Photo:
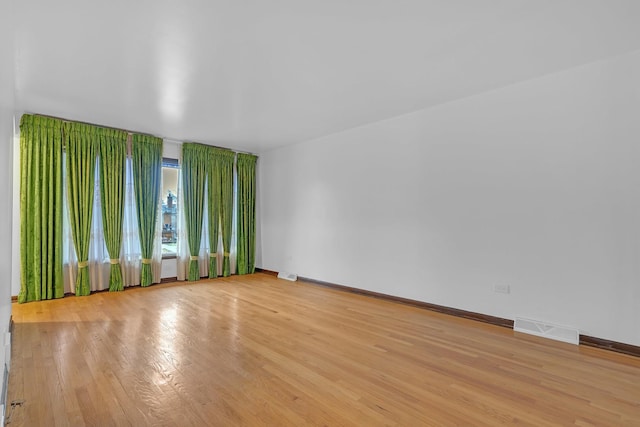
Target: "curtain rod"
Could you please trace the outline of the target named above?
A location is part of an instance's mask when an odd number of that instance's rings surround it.
[[[153,135],[153,134],[135,131],[109,126],[102,125],[89,122],[80,121],[76,120],[72,120],[60,117],[49,115],[36,113],[26,112],[26,114],[55,119],[60,120],[67,123],[77,123],[99,127],[109,129],[117,130],[125,132],[131,135],[135,133],[138,134],[150,136],[160,138],[164,140],[166,139],[171,141],[175,141],[175,140],[171,138],[167,138],[160,136]],[[212,145],[194,141],[176,141],[181,143],[189,142],[193,142],[199,144],[230,151],[237,153],[249,154],[252,155],[257,156],[256,154],[246,151],[237,150],[229,148]]]
[[[87,122],[77,120],[73,120],[56,116],[49,115],[36,113],[26,113],[31,114],[38,116],[60,120],[66,123],[77,123],[82,124],[99,127],[109,129],[117,130],[125,132],[129,134],[135,134],[133,133],[144,135],[156,137],[156,136],[148,133],[138,132],[120,128]]]
[[[258,156],[255,154],[250,152],[223,147],[209,144],[201,143],[203,142],[189,141],[182,141],[182,143],[193,143],[201,145],[205,145],[205,146],[234,152],[237,153],[247,154],[255,156]]]

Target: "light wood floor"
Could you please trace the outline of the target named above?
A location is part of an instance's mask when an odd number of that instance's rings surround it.
[[[165,285],[13,306],[14,335],[8,400],[25,399],[25,406],[15,409],[10,426],[213,426],[258,425],[279,426],[328,425],[476,426],[510,424],[534,426],[556,425],[605,426],[640,425],[640,358],[515,334],[511,330],[403,305],[308,284],[287,282],[262,274],[209,281]]]

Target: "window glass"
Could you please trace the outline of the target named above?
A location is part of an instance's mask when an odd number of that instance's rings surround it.
[[[179,165],[177,159],[167,159],[163,159],[162,176],[162,251],[163,257],[176,257],[177,238],[178,234],[177,229],[178,222],[177,217],[178,194],[177,193],[179,172]]]

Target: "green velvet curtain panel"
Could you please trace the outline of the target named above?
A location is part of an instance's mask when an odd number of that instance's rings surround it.
[[[221,229],[223,248],[223,276],[227,277],[231,274],[230,261],[233,215],[233,181],[234,177],[233,171],[236,155],[234,152],[226,151],[218,155],[218,168],[220,176],[220,198],[221,202],[220,215],[222,229]]]
[[[209,154],[208,169],[208,202],[209,240],[211,248],[209,268],[209,278],[217,277],[218,262],[217,245],[220,235],[222,235],[223,245],[223,276],[230,276],[230,263],[229,259],[232,225],[233,199],[233,166],[235,158],[235,152],[214,147],[208,149]]]
[[[121,291],[125,288],[120,263],[120,253],[122,242],[125,196],[125,170],[127,150],[127,132],[113,129],[101,129],[99,151],[100,157],[100,185],[103,225],[105,241],[110,260],[109,291]]]
[[[208,151],[208,147],[199,144],[191,143],[184,143],[182,147],[182,167],[184,207],[184,215],[186,227],[188,244],[190,255],[189,268],[187,277],[189,281],[200,280],[198,260],[198,255],[201,242],[204,208],[204,194],[207,175]]]
[[[67,180],[69,212],[72,235],[78,261],[78,274],[76,280],[76,296],[90,295],[90,287],[88,267],[89,247],[91,235],[91,226],[93,210],[94,182],[97,155],[99,132],[99,128],[81,123],[64,123],[64,130],[66,145],[67,167]]]
[[[255,209],[256,187],[255,169],[257,157],[249,154],[238,153],[237,162],[237,172],[238,182],[237,186],[238,196],[237,222],[238,230],[238,247],[237,262],[238,274],[247,274],[255,272]]]
[[[218,256],[217,252],[219,236],[221,200],[220,189],[221,176],[218,165],[218,161],[219,151],[224,151],[215,148],[209,150],[207,164],[208,212],[208,226],[210,247],[209,262],[209,278],[216,278],[218,271]]]
[[[153,277],[151,265],[156,227],[158,216],[158,205],[159,201],[162,169],[162,153],[163,143],[162,139],[147,135],[133,134],[132,151],[132,157],[134,181],[134,190],[142,256],[141,279],[141,286],[150,286],[153,282]]]
[[[19,303],[47,299],[64,297],[64,289],[62,269],[62,224],[63,186],[62,167],[63,152],[62,129],[64,123],[60,120],[24,114],[21,119],[20,130],[20,206],[21,246],[21,279],[18,299]]]

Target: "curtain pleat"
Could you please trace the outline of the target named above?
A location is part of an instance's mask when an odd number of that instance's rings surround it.
[[[133,134],[132,154],[134,185],[142,258],[141,277],[141,286],[150,286],[154,280],[154,276],[151,264],[154,251],[154,238],[157,234],[158,208],[160,193],[162,158],[162,139],[146,135]]]
[[[62,273],[62,157],[63,152],[62,121],[54,119],[24,114],[21,119],[20,130],[20,207],[21,245],[21,279],[18,299],[20,303],[45,299],[59,298],[64,295],[64,287]]]
[[[238,219],[238,259],[237,264],[238,274],[246,274],[253,273],[255,269],[255,208],[256,186],[255,170],[257,157],[249,154],[238,153],[237,159],[238,199],[238,207],[237,211]]]
[[[120,260],[120,252],[122,244],[125,186],[125,173],[127,142],[127,132],[111,129],[101,129],[100,142],[100,187],[102,220],[105,242],[110,260],[109,291],[122,291],[124,287],[122,271]]]
[[[78,275],[76,281],[76,296],[90,295],[89,264],[88,260],[93,208],[94,182],[97,153],[98,128],[80,123],[65,123],[64,127],[65,133],[67,164],[67,181],[70,222],[74,245],[78,259]]]
[[[182,148],[183,164],[182,162],[183,173],[184,215],[186,227],[190,258],[188,276],[189,281],[199,280],[200,276],[198,263],[199,259],[198,255],[201,244],[201,239],[203,222],[205,186],[206,182],[206,172],[208,156],[206,147],[199,144],[189,143],[184,143]]]

